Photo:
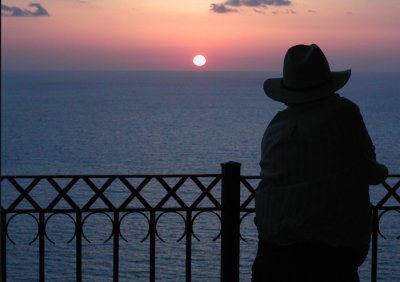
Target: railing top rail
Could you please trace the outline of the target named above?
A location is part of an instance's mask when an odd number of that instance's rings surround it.
[[[241,175],[242,178],[251,179],[258,179],[262,178],[260,176],[252,175]],[[389,173],[388,178],[400,178],[400,174],[390,174]]]
[[[91,178],[105,178],[118,177],[129,178],[160,177],[167,178],[186,177],[217,177],[222,175],[220,174],[86,174],[88,175],[82,174],[63,174],[59,175],[55,174],[45,175],[21,175],[17,174],[17,175],[8,174],[6,175],[0,175],[0,179],[13,178],[84,178],[82,177]],[[258,175],[241,175],[242,178],[251,179],[259,179],[262,178]],[[400,174],[389,174],[387,178],[396,178],[400,177]]]
[[[1,180],[9,178],[47,178],[113,178],[111,177],[117,178],[121,177],[122,178],[139,178],[150,177],[154,178],[159,177],[166,178],[189,177],[217,177],[222,175],[220,174],[86,174],[88,175],[82,174],[70,174],[72,175],[64,174],[60,175],[54,174],[49,175],[1,175]]]

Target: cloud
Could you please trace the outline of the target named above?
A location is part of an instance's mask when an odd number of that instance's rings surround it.
[[[226,5],[237,6],[248,6],[252,7],[259,6],[265,6],[269,5],[274,6],[286,6],[291,5],[291,0],[227,0],[229,1],[225,2]]]
[[[5,4],[1,4],[1,16],[25,17],[35,17],[46,16],[50,16],[50,15],[47,11],[41,4],[37,3],[31,3],[27,6],[34,9],[23,9],[18,7],[3,5]]]
[[[238,10],[227,7],[227,5],[223,4],[212,4],[210,5],[210,9],[212,12],[219,13],[233,13],[238,12],[236,11]]]
[[[265,14],[265,11],[263,10],[255,9],[255,8],[252,10],[256,13],[263,14]]]
[[[218,13],[227,13],[238,12],[238,10],[231,7],[246,7],[261,8],[265,8],[268,6],[287,6],[291,5],[291,0],[227,0],[227,1],[223,3],[211,4],[211,8],[209,9],[213,12]],[[258,8],[257,12],[261,11]]]
[[[297,14],[294,10],[290,9],[288,9],[283,13],[287,14],[291,14],[293,15]]]
[[[297,14],[294,10],[290,9],[286,9],[285,11],[272,11],[271,13],[275,15],[284,14],[289,14],[293,15]]]

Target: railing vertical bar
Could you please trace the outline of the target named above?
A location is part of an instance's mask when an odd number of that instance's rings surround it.
[[[45,280],[45,214],[43,210],[42,209],[39,213],[39,281],[44,282]]]
[[[156,245],[155,247],[156,241],[156,215],[154,210],[150,210],[150,220],[149,224],[150,236],[150,282],[155,282],[155,259]]]
[[[378,209],[375,207],[373,207],[372,229],[371,250],[371,282],[376,282],[377,280],[377,274],[378,254],[378,223],[379,225],[378,218]]]
[[[81,282],[82,280],[82,215],[81,211],[77,211],[76,214],[76,280],[77,282]]]
[[[186,282],[191,282],[192,264],[192,211],[188,210],[187,212],[186,227],[185,225],[186,231]]]
[[[5,210],[2,207],[0,210],[0,238],[1,236],[0,242],[1,240],[0,248],[1,258],[0,256],[1,262],[1,266],[0,264],[1,270],[0,269],[1,274],[1,281],[6,282],[7,276],[7,245],[6,247],[7,239],[7,229],[6,231],[7,226],[6,223],[7,219]]]
[[[119,215],[119,211],[114,211],[114,225],[113,244],[113,280],[114,282],[118,282],[119,280],[119,242],[120,230]]]
[[[221,214],[221,282],[239,282],[240,243],[240,169],[241,163],[229,162],[227,163],[221,164],[222,168],[222,178],[221,201],[222,205]]]

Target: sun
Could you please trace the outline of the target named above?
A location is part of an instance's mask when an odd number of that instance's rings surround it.
[[[193,59],[194,66],[195,65],[199,67],[204,66],[206,62],[206,60],[205,56],[198,54],[200,55],[196,55]]]

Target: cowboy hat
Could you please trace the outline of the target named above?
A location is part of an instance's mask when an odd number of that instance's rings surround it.
[[[322,98],[331,94],[343,87],[349,79],[351,74],[350,69],[344,71],[336,72],[331,71],[327,60],[320,48],[315,44],[310,45],[297,45],[289,48],[285,56],[283,70],[283,78],[273,78],[267,79],[264,83],[264,91],[271,99],[285,103],[299,103],[316,100]]]

